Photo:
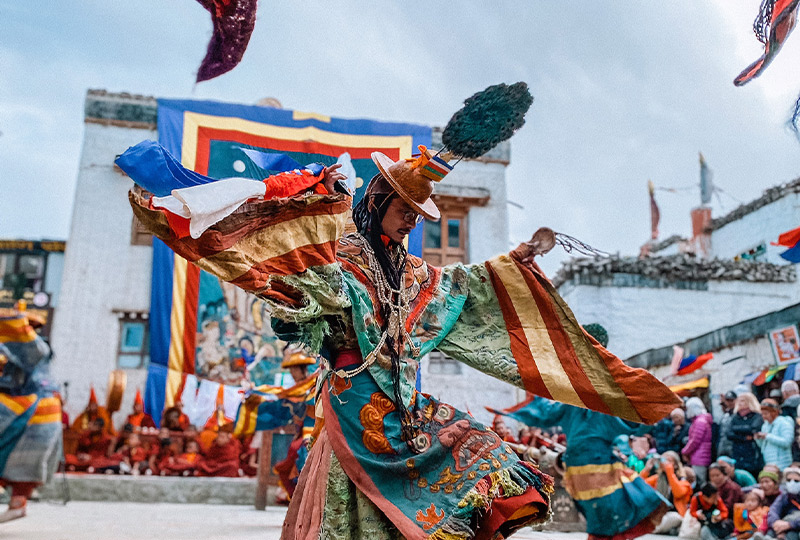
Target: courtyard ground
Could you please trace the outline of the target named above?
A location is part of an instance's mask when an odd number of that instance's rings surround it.
[[[175,540],[221,539],[250,540],[278,540],[285,512],[284,507],[268,507],[266,511],[258,511],[250,506],[187,504],[111,502],[82,502],[71,502],[66,505],[50,502],[33,502],[29,504],[28,517],[0,525],[0,540],[148,540],[152,539]],[[512,537],[517,540],[586,540],[586,533],[535,532],[527,528]],[[649,535],[642,540],[665,539],[669,537]]]

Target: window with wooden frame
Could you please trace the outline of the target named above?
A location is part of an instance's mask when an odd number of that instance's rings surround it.
[[[437,201],[441,214],[440,222],[435,222],[428,220],[424,221],[423,238],[423,257],[425,261],[435,266],[442,266],[457,262],[467,263],[467,251],[468,240],[467,235],[467,219],[469,206],[465,205],[450,204],[446,201]]]
[[[121,369],[138,369],[146,367],[149,362],[149,320],[145,313],[118,313],[120,327],[119,342],[117,357],[117,367]]]

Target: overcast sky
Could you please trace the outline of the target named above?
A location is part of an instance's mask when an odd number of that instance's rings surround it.
[[[784,126],[800,85],[800,35],[792,37],[763,76],[743,88],[735,88],[731,80],[762,52],[750,28],[760,0],[695,0],[691,2],[567,1],[462,1],[261,0],[254,36],[241,64],[231,73],[194,87],[194,77],[211,32],[209,16],[194,0],[111,2],[104,0],[64,2],[0,0],[0,238],[67,238],[83,130],[83,104],[87,88],[178,98],[211,99],[247,103],[272,95],[289,108],[332,115],[443,125],[466,97],[493,83],[527,81],[535,100],[526,124],[512,140],[512,162],[507,171],[509,198],[525,208],[510,208],[512,242],[519,241],[544,224],[608,251],[634,255],[649,235],[648,178],[660,187],[686,187],[699,182],[698,151],[703,152],[719,186],[738,201],[750,201],[768,187],[800,177],[800,143]],[[662,212],[661,237],[690,233],[689,210],[700,202],[698,190],[679,194],[657,193]],[[739,204],[725,195],[713,204],[716,217]],[[543,266],[552,274],[561,257],[552,255]]]

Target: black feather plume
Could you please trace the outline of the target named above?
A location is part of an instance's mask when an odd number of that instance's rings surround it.
[[[454,114],[443,131],[442,140],[446,151],[463,158],[476,158],[482,156],[503,141],[511,137],[525,122],[525,115],[534,101],[525,82],[519,82],[511,85],[501,84],[491,86],[465,100],[464,107]]]

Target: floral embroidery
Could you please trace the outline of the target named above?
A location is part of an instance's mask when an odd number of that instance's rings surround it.
[[[362,440],[365,447],[371,452],[375,454],[396,454],[385,434],[384,421],[385,416],[390,412],[394,411],[395,407],[389,398],[380,392],[374,392],[371,397],[370,402],[365,405],[361,408],[359,416],[361,424],[365,429],[362,435]]]
[[[416,512],[416,520],[422,524],[422,528],[426,531],[430,530],[436,525],[444,519],[445,513],[443,510],[438,512],[433,502],[427,510],[423,513],[420,509]]]

